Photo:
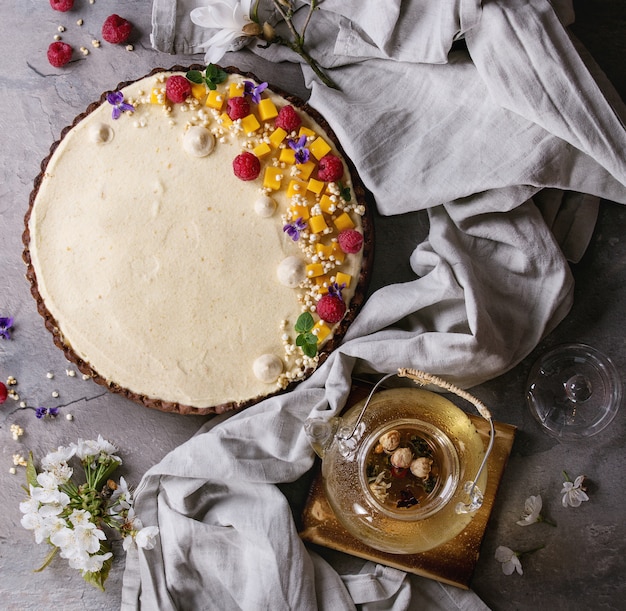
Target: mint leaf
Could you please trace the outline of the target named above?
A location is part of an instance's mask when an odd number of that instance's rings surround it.
[[[297,333],[307,333],[313,328],[314,324],[314,320],[312,316],[309,312],[304,312],[299,316],[297,320],[294,328]]]
[[[338,185],[340,191],[340,195],[346,202],[350,202],[351,200],[351,192],[349,187],[348,186],[344,186],[341,181],[340,182],[339,180]]]
[[[186,78],[191,82],[197,84],[205,84],[205,79],[201,72],[197,70],[191,70],[186,73]]]
[[[228,75],[225,71],[213,64],[209,64],[205,71],[205,81],[207,86],[212,90],[216,90],[216,85],[223,82],[227,79]]]
[[[317,352],[317,344],[313,345],[308,343],[305,343],[301,348],[304,354],[309,357],[312,358],[316,356]]]

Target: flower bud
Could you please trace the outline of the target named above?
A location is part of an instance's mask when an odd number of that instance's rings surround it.
[[[384,434],[380,437],[379,442],[383,448],[387,452],[392,452],[399,446],[400,440],[400,433],[396,430],[391,430]]]
[[[395,468],[400,469],[405,469],[409,467],[413,458],[413,452],[408,448],[397,448],[391,456],[391,463]]]
[[[429,458],[425,457],[420,457],[410,462],[410,470],[413,475],[418,478],[424,479],[428,477],[430,473],[433,460]]]
[[[252,22],[247,24],[243,26],[242,31],[246,36],[259,36],[263,32],[263,28],[257,23]]]
[[[267,22],[264,22],[262,30],[263,34],[262,38],[268,42],[272,42],[275,38],[276,36],[275,31],[272,25]]]

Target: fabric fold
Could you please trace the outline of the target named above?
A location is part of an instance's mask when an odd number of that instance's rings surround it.
[[[379,213],[387,217],[427,209],[430,225],[427,240],[418,239],[407,221],[400,239],[413,245],[409,261],[415,279],[384,285],[371,294],[340,346],[314,374],[290,393],[269,399],[238,413],[217,417],[146,473],[136,493],[136,510],[145,525],[158,525],[161,533],[155,549],[129,551],[124,579],[123,609],[353,609],[358,603],[364,609],[486,609],[475,594],[368,564],[360,575],[340,575],[299,540],[288,502],[276,485],[294,482],[313,466],[313,454],[302,429],[309,415],[334,416],[345,406],[354,373],[385,374],[406,366],[422,369],[468,388],[515,367],[568,312],[573,296],[573,280],[566,257],[578,261],[589,239],[601,197],[626,204],[625,136],[620,109],[611,106],[547,0],[518,1],[432,0],[389,1],[384,10],[370,2],[325,0],[313,18],[307,35],[313,53],[341,87],[341,92],[323,87],[304,63],[301,69],[311,93],[310,102],[328,121],[374,196]],[[164,52],[198,53],[203,34],[188,20],[188,12],[204,0],[154,0],[153,45]],[[285,48],[250,49],[265,60],[298,62],[298,56]],[[571,2],[560,0],[555,4],[561,20],[571,18]],[[457,39],[464,37],[468,50],[451,50]]]

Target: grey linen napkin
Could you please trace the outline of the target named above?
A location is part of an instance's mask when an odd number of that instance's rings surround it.
[[[340,574],[301,543],[286,499],[275,484],[295,481],[313,466],[313,454],[301,428],[308,415],[335,415],[344,406],[353,372],[390,372],[404,366],[420,368],[468,387],[503,373],[521,361],[570,309],[573,284],[567,261],[580,259],[593,228],[599,197],[626,204],[624,108],[598,86],[593,67],[582,61],[562,23],[572,21],[571,3],[563,0],[552,6],[547,0],[484,2],[473,0],[387,0],[384,4],[354,0],[325,0],[310,25],[311,50],[342,87],[339,93],[322,86],[305,64],[301,68],[311,93],[310,101],[329,121],[374,197],[380,214],[393,215],[427,209],[430,225],[426,241],[416,237],[409,263],[416,279],[380,287],[367,301],[341,346],[315,374],[292,393],[268,400],[236,414],[217,417],[146,473],[136,492],[136,509],[145,525],[159,525],[160,537],[154,550],[129,550],[124,578],[123,609],[354,609],[485,609],[475,594],[370,563],[353,576]],[[205,34],[191,23],[187,15],[201,0],[154,0],[153,45],[166,52],[198,53]],[[299,61],[291,52],[273,47],[252,52],[272,61]],[[468,49],[453,50],[453,42],[464,37]]]

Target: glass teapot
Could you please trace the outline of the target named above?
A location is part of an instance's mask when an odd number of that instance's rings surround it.
[[[495,433],[491,416],[485,405],[465,391],[435,376],[412,369],[400,369],[397,373],[387,375],[376,384],[367,398],[351,407],[343,416],[329,419],[309,418],[305,423],[305,431],[313,448],[322,459],[322,477],[326,496],[339,522],[355,537],[372,548],[389,553],[408,554],[425,552],[452,539],[466,527],[482,504],[487,476],[485,466],[493,445]],[[440,394],[420,388],[402,387],[377,391],[384,381],[395,375],[412,379],[419,386],[436,385],[471,402],[491,426],[487,448],[468,415]]]

